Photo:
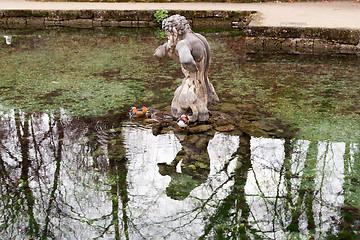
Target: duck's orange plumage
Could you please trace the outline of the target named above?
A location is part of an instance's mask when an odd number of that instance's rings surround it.
[[[143,106],[141,109],[137,109],[136,107],[132,107],[130,110],[130,117],[142,117],[146,116],[147,109],[145,109],[147,108]]]
[[[177,123],[178,124],[180,128],[185,128],[187,127],[189,123],[189,119],[187,115],[185,114],[183,114],[178,118]]]

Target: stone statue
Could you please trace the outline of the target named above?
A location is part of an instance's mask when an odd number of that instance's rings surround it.
[[[162,27],[165,31],[169,40],[157,48],[154,55],[158,57],[163,57],[167,55],[177,62],[181,64],[181,69],[185,76],[180,86],[175,91],[171,106],[171,112],[173,116],[177,118],[182,114],[188,114],[190,122],[201,121],[205,121],[209,119],[209,114],[208,105],[217,103],[219,99],[212,84],[209,81],[208,74],[210,63],[210,47],[205,37],[192,31],[188,22],[185,17],[178,15],[173,15],[163,20]]]

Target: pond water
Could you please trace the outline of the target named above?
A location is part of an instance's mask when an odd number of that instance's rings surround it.
[[[358,239],[360,235],[360,59],[356,56],[321,56],[250,54],[244,50],[245,42],[238,31],[201,31],[207,38],[212,48],[212,61],[210,76],[221,102],[236,105],[250,105],[286,124],[293,133],[292,138],[263,137],[244,133],[232,134],[221,132],[187,134],[170,130],[154,135],[150,124],[129,122],[128,113],[130,106],[147,106],[150,110],[160,106],[169,106],[175,89],[181,82],[182,74],[178,65],[168,59],[159,61],[152,56],[155,48],[164,42],[155,30],[143,29],[78,30],[54,29],[46,31],[11,30],[0,35],[12,35],[11,44],[7,44],[5,37],[0,43],[0,191],[0,234],[2,239],[307,239]]]

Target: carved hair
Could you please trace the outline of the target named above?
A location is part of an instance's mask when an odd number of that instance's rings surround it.
[[[162,21],[162,29],[166,31],[173,32],[177,32],[177,34],[182,35],[188,32],[192,32],[191,31],[190,25],[184,16],[181,16],[177,14],[175,15],[173,15],[167,18]]]

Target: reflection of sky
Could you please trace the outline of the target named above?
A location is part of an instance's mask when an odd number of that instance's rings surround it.
[[[161,239],[165,237],[168,239],[189,239],[201,235],[204,225],[202,219],[207,214],[214,211],[207,206],[203,209],[198,209],[204,200],[210,198],[215,189],[228,179],[227,175],[222,169],[226,161],[237,148],[238,144],[238,137],[218,134],[209,142],[208,149],[211,167],[209,176],[206,182],[193,190],[187,198],[183,201],[174,200],[167,196],[165,190],[171,180],[169,176],[163,176],[159,174],[157,163],[166,163],[170,164],[182,147],[179,141],[172,132],[156,136],[152,135],[151,129],[141,128],[134,128],[127,125],[124,129],[125,144],[128,151],[128,156],[129,160],[128,169],[129,194],[131,197],[129,203],[134,224],[139,232],[134,232],[130,235],[139,235],[147,239],[157,236]],[[226,189],[231,185],[228,184],[219,191],[212,198],[208,205],[226,196]]]
[[[200,236],[209,217],[213,215],[220,201],[227,196],[234,182],[231,177],[237,164],[237,158],[232,159],[231,156],[239,146],[239,136],[217,134],[210,140],[207,148],[210,159],[210,171],[206,182],[192,190],[189,196],[183,201],[174,200],[166,195],[166,189],[171,179],[159,173],[158,163],[171,163],[182,147],[180,142],[172,132],[154,136],[150,129],[126,124],[123,128],[124,143],[127,151],[128,163],[128,190],[130,199],[126,210],[130,219],[130,238],[161,239],[192,239]],[[336,233],[340,218],[340,209],[344,203],[344,175],[349,173],[355,160],[355,155],[359,150],[358,145],[335,142],[319,142],[315,144],[316,157],[314,166],[306,166],[311,142],[306,140],[297,140],[293,142],[291,156],[285,159],[285,141],[280,139],[251,138],[251,160],[252,166],[249,170],[245,188],[246,200],[250,209],[249,223],[251,228],[256,230],[263,238],[274,239],[284,239],[288,235],[284,230],[290,224],[292,212],[286,197],[290,193],[292,204],[296,204],[305,171],[313,170],[314,199],[312,209],[315,221],[316,237],[321,237],[328,231]],[[109,193],[109,180],[106,174],[94,170],[94,159],[86,136],[88,129],[84,126],[74,128],[71,124],[71,118],[62,112],[60,119],[64,132],[58,188],[53,204],[50,223],[56,237],[69,239],[99,236],[111,220],[112,203]],[[51,114],[32,115],[29,122],[30,134],[30,146],[29,150],[31,163],[29,174],[29,185],[35,197],[35,217],[41,225],[44,221],[49,202],[49,195],[52,190],[56,168],[56,151],[59,146],[58,123]],[[6,169],[9,173],[8,182],[17,182],[21,174],[20,170],[22,159],[15,121],[15,110],[0,114],[0,154],[6,165]],[[304,237],[307,233],[307,216],[304,210],[299,218],[299,228]],[[13,227],[19,229],[20,236],[24,231],[28,220],[26,216],[20,216]],[[289,193],[284,177],[285,161],[289,164],[291,189]],[[102,156],[103,165],[108,164],[107,156]],[[113,238],[109,231],[115,230],[111,227],[105,237]],[[24,126],[24,114],[20,112],[21,122]],[[5,212],[3,202],[0,202],[1,212]],[[106,144],[102,146],[106,154]],[[179,164],[176,172],[181,172]],[[60,210],[61,215],[54,214]],[[348,163],[344,164],[345,156]]]
[[[285,239],[286,235],[283,231],[284,227],[288,226],[291,221],[291,212],[288,208],[285,199],[287,195],[284,179],[284,141],[277,139],[251,138],[251,154],[252,168],[249,172],[247,183],[245,188],[247,197],[247,201],[251,210],[251,216],[250,220],[252,224],[259,232],[263,232],[265,237],[272,239]],[[314,215],[316,227],[316,236],[320,237],[324,234],[329,231],[336,234],[338,225],[341,217],[340,212],[340,208],[344,202],[343,190],[344,176],[344,163],[345,143],[319,142],[317,146],[317,164],[314,171],[315,191],[316,195],[313,204],[312,210]],[[293,152],[290,163],[291,165],[291,174],[297,177],[291,178],[293,203],[298,199],[298,192],[301,182],[309,145],[309,141],[298,140],[293,143]],[[307,217],[304,211],[299,219],[299,228],[304,234],[308,233],[307,228]],[[358,150],[353,143],[350,153],[351,158]]]

